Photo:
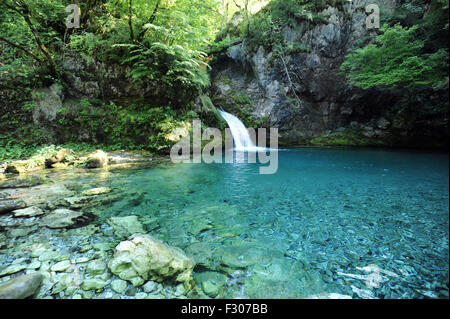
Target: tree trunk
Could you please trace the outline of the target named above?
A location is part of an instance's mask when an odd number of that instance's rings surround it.
[[[129,22],[130,36],[131,39],[134,43],[134,36],[132,20],[132,0],[129,0],[129,19],[128,24]]]
[[[157,2],[154,10],[147,23],[148,24],[152,24],[154,21],[158,12],[161,1],[162,0],[157,0]],[[149,28],[144,28],[140,33],[138,37],[138,40],[139,42],[142,41],[148,29]]]

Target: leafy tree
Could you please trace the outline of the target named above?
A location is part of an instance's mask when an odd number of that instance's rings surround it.
[[[421,53],[424,46],[424,40],[418,39],[416,35],[418,29],[418,25],[408,28],[397,24],[392,27],[385,25],[381,28],[382,34],[376,38],[376,43],[357,50],[346,57],[346,61],[342,65],[342,69],[350,81],[357,86],[366,89],[376,86],[388,86],[412,90],[427,87],[438,87],[448,82],[448,49],[442,48],[433,53]]]

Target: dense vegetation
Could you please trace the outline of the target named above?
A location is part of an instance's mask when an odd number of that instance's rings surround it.
[[[343,0],[122,0],[1,0],[0,8],[0,158],[27,156],[37,146],[51,142],[66,143],[80,143],[79,131],[88,130],[95,132],[85,145],[100,143],[109,147],[158,150],[167,149],[171,142],[165,138],[173,128],[186,125],[187,120],[203,115],[196,113],[193,107],[200,93],[209,86],[208,63],[214,54],[245,38],[251,51],[262,45],[275,53],[273,58],[297,52],[309,52],[310,48],[301,43],[294,45],[285,43],[281,31],[284,27],[296,25],[300,21],[308,21],[312,24],[327,23],[328,19],[319,13],[330,5],[342,10],[345,4]],[[350,82],[364,89],[376,86],[397,87],[406,91],[404,103],[412,114],[425,114],[443,125],[448,121],[448,0],[434,0],[429,8],[429,1],[414,0],[401,2],[393,16],[383,16],[384,27],[380,30],[376,42],[354,50],[342,67]],[[56,83],[61,86],[65,96],[71,96],[65,57],[74,54],[81,56],[85,61],[120,66],[133,85],[145,88],[142,95],[128,98],[110,96],[102,93],[83,97],[69,110],[67,105],[58,111],[56,136],[49,137],[46,127],[37,127],[32,118],[33,108],[32,90]],[[80,28],[67,28],[66,20],[69,13],[64,10],[71,3],[79,4],[81,12]],[[439,97],[431,102],[431,96]]]

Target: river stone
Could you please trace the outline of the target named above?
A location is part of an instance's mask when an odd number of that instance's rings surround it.
[[[97,188],[93,188],[88,190],[83,191],[82,194],[84,196],[92,196],[109,193],[110,191],[111,193],[112,189],[107,187],[101,187]]]
[[[116,279],[111,282],[111,289],[116,292],[120,294],[121,294],[126,290],[128,285],[126,281],[120,279]]]
[[[148,281],[148,282],[144,284],[142,288],[143,288],[143,290],[147,293],[149,293],[157,289],[158,283],[153,281]]]
[[[109,267],[114,274],[118,275],[121,279],[130,281],[136,286],[141,285],[147,280],[154,280],[160,282],[167,278],[173,278],[178,282],[184,282],[187,291],[191,289],[193,284],[192,272],[194,267],[194,261],[185,254],[180,248],[172,247],[149,235],[135,234],[129,240],[121,242],[115,249],[114,257],[109,261]]]
[[[85,279],[82,284],[81,287],[83,290],[98,290],[103,288],[108,285],[108,282],[105,281],[100,279],[94,278],[88,278],[90,279]]]
[[[26,275],[19,276],[0,285],[0,299],[23,299],[33,295],[37,290],[41,284],[43,277],[42,273],[37,272],[26,274]]]
[[[0,214],[4,214],[18,209],[25,208],[26,206],[25,202],[24,202],[21,200],[2,200],[4,201],[0,201]]]
[[[32,217],[39,216],[45,214],[43,210],[40,208],[36,206],[32,206],[27,208],[15,210],[12,212],[14,215],[14,217]]]
[[[107,165],[108,165],[108,157],[106,153],[101,150],[97,150],[97,151],[89,155],[86,161],[86,168],[101,168]]]
[[[68,269],[71,265],[70,261],[68,260],[63,260],[65,261],[61,261],[53,265],[50,269],[53,271],[58,272],[62,272]]]
[[[92,197],[88,196],[76,196],[72,197],[64,198],[64,199],[70,206],[70,207],[75,209],[77,208],[81,208],[87,205],[92,199]]]
[[[196,282],[201,284],[202,290],[209,296],[214,298],[222,292],[223,292],[226,284],[227,276],[223,274],[216,272],[202,272],[194,276]]]
[[[352,299],[352,296],[339,294],[337,293],[319,293],[321,294],[312,295],[306,298],[307,299]]]
[[[8,275],[16,273],[21,271],[27,268],[27,265],[21,264],[13,264],[0,271],[0,277],[6,275]]]
[[[104,273],[107,267],[107,265],[101,260],[97,259],[89,262],[86,269],[87,273],[91,274],[92,275],[100,275]]]
[[[75,211],[67,209],[57,209],[42,218],[40,224],[49,228],[71,228],[80,227],[85,225],[92,221],[96,217],[89,213],[79,212],[81,211]]]
[[[7,181],[0,183],[0,189],[13,188],[24,188],[31,187],[43,184],[43,180],[38,175],[34,175],[32,176],[27,178],[23,178]]]
[[[134,215],[130,216],[120,217],[112,217],[107,221],[113,228],[115,235],[120,238],[123,239],[133,234],[142,233],[146,233],[138,217]]]

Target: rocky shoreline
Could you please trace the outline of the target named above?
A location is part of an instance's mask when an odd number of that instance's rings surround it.
[[[103,223],[91,223],[99,217],[84,209],[117,200],[125,196],[107,187],[97,187],[86,189],[78,193],[63,183],[53,183],[54,177],[63,178],[65,174],[72,178],[78,174],[95,174],[101,176],[112,170],[129,169],[133,167],[148,167],[164,160],[129,154],[125,152],[107,154],[101,150],[85,156],[77,156],[75,160],[65,160],[68,150],[59,151],[56,155],[44,161],[46,168],[41,165],[33,167],[25,160],[4,165],[0,187],[0,298],[67,298],[77,299],[86,298],[137,298],[141,299],[186,298],[193,285],[192,271],[195,263],[181,249],[170,246],[148,235],[136,216],[113,217]]]

